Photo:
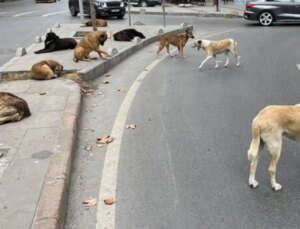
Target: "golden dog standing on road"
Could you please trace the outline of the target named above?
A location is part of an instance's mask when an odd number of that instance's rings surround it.
[[[107,25],[107,21],[103,19],[95,19],[95,23],[97,27],[106,27]],[[90,20],[86,22],[85,25],[88,26],[92,26],[92,20]]]
[[[0,125],[8,122],[12,122],[19,121],[22,119],[31,115],[27,102],[21,98],[18,97],[10,93],[6,92],[0,92]]]
[[[43,60],[33,65],[31,69],[31,78],[37,80],[47,80],[54,79],[58,77],[60,72],[63,70],[63,66],[61,64],[54,60]]]
[[[107,33],[104,31],[93,31],[84,36],[78,43],[74,50],[74,56],[73,60],[77,63],[79,60],[86,61],[90,61],[92,60],[89,54],[93,51],[97,52],[99,54],[100,58],[104,59],[102,55],[103,54],[104,54],[109,57],[112,56],[98,47],[101,43],[102,47],[107,39]]]
[[[249,185],[254,188],[258,187],[258,183],[255,178],[256,170],[259,157],[259,151],[263,148],[264,144],[266,144],[271,157],[269,169],[270,176],[271,186],[276,192],[282,189],[282,187],[276,180],[276,166],[281,154],[282,140],[282,135],[283,135],[293,140],[300,141],[300,104],[292,106],[268,106],[261,110],[258,114],[254,119],[252,125],[252,140],[248,152],[248,158],[251,163],[250,168]]]
[[[157,58],[159,58],[159,53],[165,46],[168,54],[172,57],[171,53],[170,55],[169,46],[170,44],[177,47],[179,52],[180,57],[184,57],[183,53],[183,49],[185,46],[189,38],[194,38],[194,36],[191,29],[185,29],[187,30],[183,33],[180,33],[176,35],[167,34],[162,36],[161,37],[159,41],[159,48],[157,52]]]

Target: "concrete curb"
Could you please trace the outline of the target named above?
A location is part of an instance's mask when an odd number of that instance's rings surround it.
[[[130,47],[122,51],[104,62],[100,63],[96,63],[85,68],[77,72],[82,75],[85,80],[92,80],[96,79],[97,76],[102,75],[121,62],[126,58],[144,47],[159,40],[159,39],[162,34],[157,34],[159,35],[156,35],[141,41],[141,42]],[[193,29],[193,26],[186,26],[188,27],[183,27],[164,34],[169,34],[182,32],[186,29],[188,28]]]
[[[74,152],[74,145],[77,135],[77,125],[80,113],[81,101],[81,95],[79,85],[78,87],[78,91],[69,96],[66,109],[65,110],[59,133],[57,140],[57,144],[58,148],[56,153],[52,159],[47,172],[37,207],[33,223],[31,229],[59,229],[64,228],[67,206],[70,179],[71,177],[73,156]]]
[[[65,110],[63,119],[57,140],[58,149],[51,162],[48,169],[43,186],[37,207],[31,229],[60,229],[64,228],[65,221],[68,202],[68,196],[74,153],[74,147],[77,135],[77,125],[80,114],[81,98],[80,88],[78,86],[78,91],[72,94],[68,99],[67,106]],[[103,63],[92,65],[78,72],[87,80],[95,79],[98,76],[103,74],[118,64],[126,58],[146,46],[158,40],[162,34],[159,34],[145,40],[124,50]],[[176,33],[181,32],[188,28],[194,28],[191,26],[187,26],[167,33]]]

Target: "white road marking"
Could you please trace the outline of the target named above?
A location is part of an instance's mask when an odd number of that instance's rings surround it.
[[[146,67],[147,71],[143,71],[136,79],[133,83],[128,92],[121,105],[115,120],[111,134],[112,137],[114,137],[114,141],[107,146],[107,148],[102,175],[99,193],[98,198],[97,221],[96,225],[96,229],[115,229],[115,218],[116,220],[115,212],[116,204],[110,205],[105,205],[104,200],[112,197],[116,198],[117,177],[117,173],[119,160],[120,149],[122,141],[122,137],[124,132],[128,112],[135,97],[142,83],[146,77],[151,71],[154,67],[168,56],[166,53],[163,57],[154,61]],[[233,31],[235,29],[229,30],[212,34],[205,37],[206,38]],[[173,48],[172,53],[177,50]],[[189,44],[193,42],[192,40]]]
[[[11,17],[18,17],[29,14],[37,12],[38,11],[33,11],[29,12],[26,12],[18,14],[17,14]]]
[[[300,70],[300,64],[297,64],[298,69]]]
[[[66,13],[70,11],[59,11],[57,12],[51,13],[42,15],[42,17],[46,17],[58,14],[62,13]]]
[[[8,12],[0,12],[0,15],[7,13]]]

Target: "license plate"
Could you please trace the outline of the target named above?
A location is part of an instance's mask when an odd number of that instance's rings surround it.
[[[121,10],[117,9],[112,9],[111,12],[119,12]]]

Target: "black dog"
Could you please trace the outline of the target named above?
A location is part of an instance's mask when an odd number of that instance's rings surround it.
[[[143,39],[146,37],[143,34],[134,29],[126,29],[121,31],[120,31],[114,34],[113,36],[115,41],[130,41],[135,37],[141,37],[139,38]]]
[[[72,38],[60,38],[53,32],[49,32],[48,34],[47,32],[46,38],[44,42],[46,48],[33,52],[37,54],[45,53],[62,50],[70,49],[74,49],[77,44],[76,40]]]

